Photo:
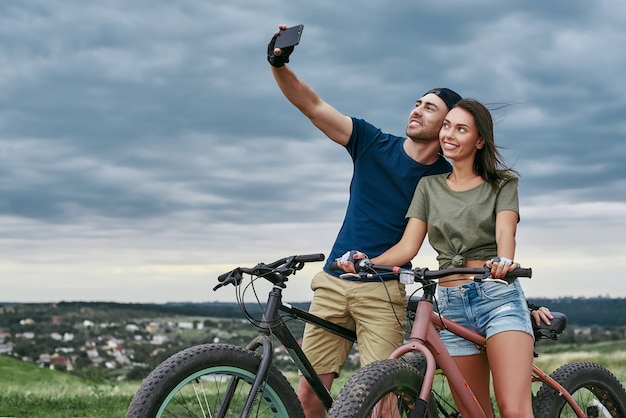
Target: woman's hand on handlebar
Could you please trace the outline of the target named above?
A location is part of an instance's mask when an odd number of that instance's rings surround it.
[[[508,273],[522,266],[512,260],[505,257],[496,257],[492,259],[487,261],[485,265],[491,269],[491,275],[493,278],[500,279],[504,277]]]
[[[355,264],[355,260],[363,260],[368,258],[366,254],[356,250],[352,250],[346,252],[343,256],[335,260],[338,268],[348,273],[356,273]]]

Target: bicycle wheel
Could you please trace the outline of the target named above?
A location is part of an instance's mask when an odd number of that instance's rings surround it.
[[[626,417],[626,392],[617,378],[605,368],[595,363],[585,361],[568,363],[558,368],[551,376],[571,394],[576,402],[589,417]],[[536,395],[533,406],[534,416],[538,418],[573,417],[577,416],[562,397],[553,389],[544,383]]]
[[[401,360],[385,359],[368,364],[351,377],[341,390],[328,415],[329,418],[397,417],[411,417],[415,408],[423,402],[418,397],[423,380],[423,376],[413,367]],[[435,417],[437,413],[431,399],[426,406],[428,416]]]
[[[225,344],[205,344],[192,347],[173,355],[158,366],[143,382],[133,398],[126,414],[126,418],[167,417],[239,417],[257,372],[261,358],[255,353],[237,346]],[[278,417],[283,418],[304,417],[301,405],[290,383],[275,367],[270,367],[266,381],[261,387],[249,416],[254,417]],[[230,381],[236,383],[232,396],[228,400],[224,393]]]

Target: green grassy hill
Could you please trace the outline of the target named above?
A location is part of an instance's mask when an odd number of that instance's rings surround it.
[[[9,381],[11,386],[21,386],[25,387],[32,386],[37,387],[74,386],[79,388],[85,385],[81,378],[66,373],[62,373],[54,370],[40,368],[34,364],[22,361],[9,356],[0,355],[0,384],[4,390]]]
[[[139,384],[138,382],[115,385],[106,384],[100,385],[88,382],[81,378],[67,373],[54,370],[40,368],[32,363],[24,362],[14,358],[0,355],[0,417],[42,417],[57,418],[80,417],[105,417],[110,418],[123,417],[133,395]]]

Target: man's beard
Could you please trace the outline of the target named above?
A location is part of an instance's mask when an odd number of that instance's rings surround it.
[[[435,130],[427,129],[422,126],[422,128],[413,134],[411,134],[411,130],[408,126],[405,133],[413,142],[420,143],[426,143],[434,141],[439,139],[439,129]]]
[[[435,133],[431,132],[421,132],[417,135],[410,135],[409,130],[407,130],[406,134],[409,139],[416,143],[427,143],[440,140],[439,139],[438,134],[438,132]]]

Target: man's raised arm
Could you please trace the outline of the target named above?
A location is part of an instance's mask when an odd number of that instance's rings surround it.
[[[297,78],[296,74],[284,64],[289,62],[289,56],[293,50],[293,47],[282,49],[274,48],[277,32],[268,45],[268,61],[271,65],[273,75],[279,87],[286,98],[308,118],[319,129],[328,137],[335,142],[344,146],[348,143],[352,132],[352,120],[321,99],[314,90],[305,83]]]

